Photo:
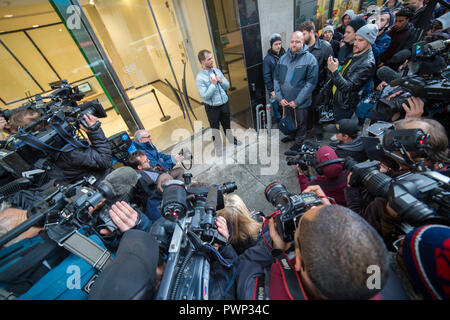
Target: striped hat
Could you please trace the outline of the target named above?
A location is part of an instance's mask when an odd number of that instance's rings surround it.
[[[413,283],[420,291],[424,299],[431,299],[435,300],[450,299],[450,227],[442,225],[427,225],[415,229],[411,231],[406,235],[403,247],[402,259],[409,277]]]

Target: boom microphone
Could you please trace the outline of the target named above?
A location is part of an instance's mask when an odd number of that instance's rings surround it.
[[[137,183],[139,178],[137,172],[132,168],[127,166],[123,166],[115,170],[106,176],[104,180],[99,184],[98,188],[103,195],[109,200],[119,198],[128,193]]]
[[[380,80],[390,84],[390,82],[399,78],[401,78],[401,75],[397,72],[390,68],[386,66],[382,66],[377,70],[376,75]]]

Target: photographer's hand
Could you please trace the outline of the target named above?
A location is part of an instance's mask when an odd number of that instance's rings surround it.
[[[112,220],[117,226],[121,232],[124,232],[131,229],[136,226],[139,216],[139,215],[129,204],[124,201],[116,202],[113,206],[112,204],[109,214]],[[107,229],[103,229],[99,231],[101,234],[105,234],[109,231]]]
[[[384,88],[384,87],[388,86],[388,82],[387,84],[385,81],[383,81],[377,86],[376,90],[378,91],[382,91]]]
[[[408,108],[407,104],[403,103],[402,106],[406,113],[405,118],[420,118],[424,112],[424,103],[421,99],[417,97],[412,96],[407,99],[409,106]]]
[[[5,118],[1,117],[0,118],[0,132],[3,132],[5,127],[7,124],[7,122]]]
[[[218,216],[216,220],[216,224],[218,233],[221,235],[228,241],[230,234],[229,236],[229,232],[226,219],[224,217],[220,216]],[[220,246],[216,243],[212,245],[217,249],[215,250],[219,250]]]
[[[96,117],[91,114],[86,114],[82,116],[88,126],[89,127],[91,127],[93,125],[98,121],[99,121],[97,117]],[[90,132],[90,130],[86,128],[82,125],[80,125],[80,127],[83,131],[88,132]]]
[[[279,234],[277,230],[275,221],[271,218],[269,221],[269,230],[270,236],[272,240],[272,250],[275,249],[280,249],[284,251],[285,251],[290,248],[291,243],[285,243],[282,238]]]
[[[180,154],[178,154],[174,156],[175,162],[182,162],[184,160],[184,156]]]
[[[331,203],[330,201],[322,189],[319,185],[310,185],[301,193],[304,193],[311,192],[316,194],[317,197],[319,197],[324,205],[331,205]]]

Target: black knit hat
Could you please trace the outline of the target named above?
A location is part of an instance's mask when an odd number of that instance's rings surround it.
[[[281,36],[280,34],[276,33],[275,33],[271,35],[270,40],[270,47],[272,48],[273,43],[277,41],[282,41]]]
[[[363,26],[366,25],[366,20],[360,16],[356,16],[350,21],[349,26],[351,26],[353,28],[355,33]]]

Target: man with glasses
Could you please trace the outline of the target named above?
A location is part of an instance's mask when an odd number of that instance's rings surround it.
[[[164,173],[168,173],[175,179],[183,180],[184,169],[180,167],[174,168],[176,164],[184,160],[183,155],[178,154],[174,156],[165,154],[158,152],[157,148],[153,145],[151,136],[147,130],[142,129],[137,131],[134,136],[134,143],[137,149],[144,151],[148,161],[149,167],[160,172]]]

